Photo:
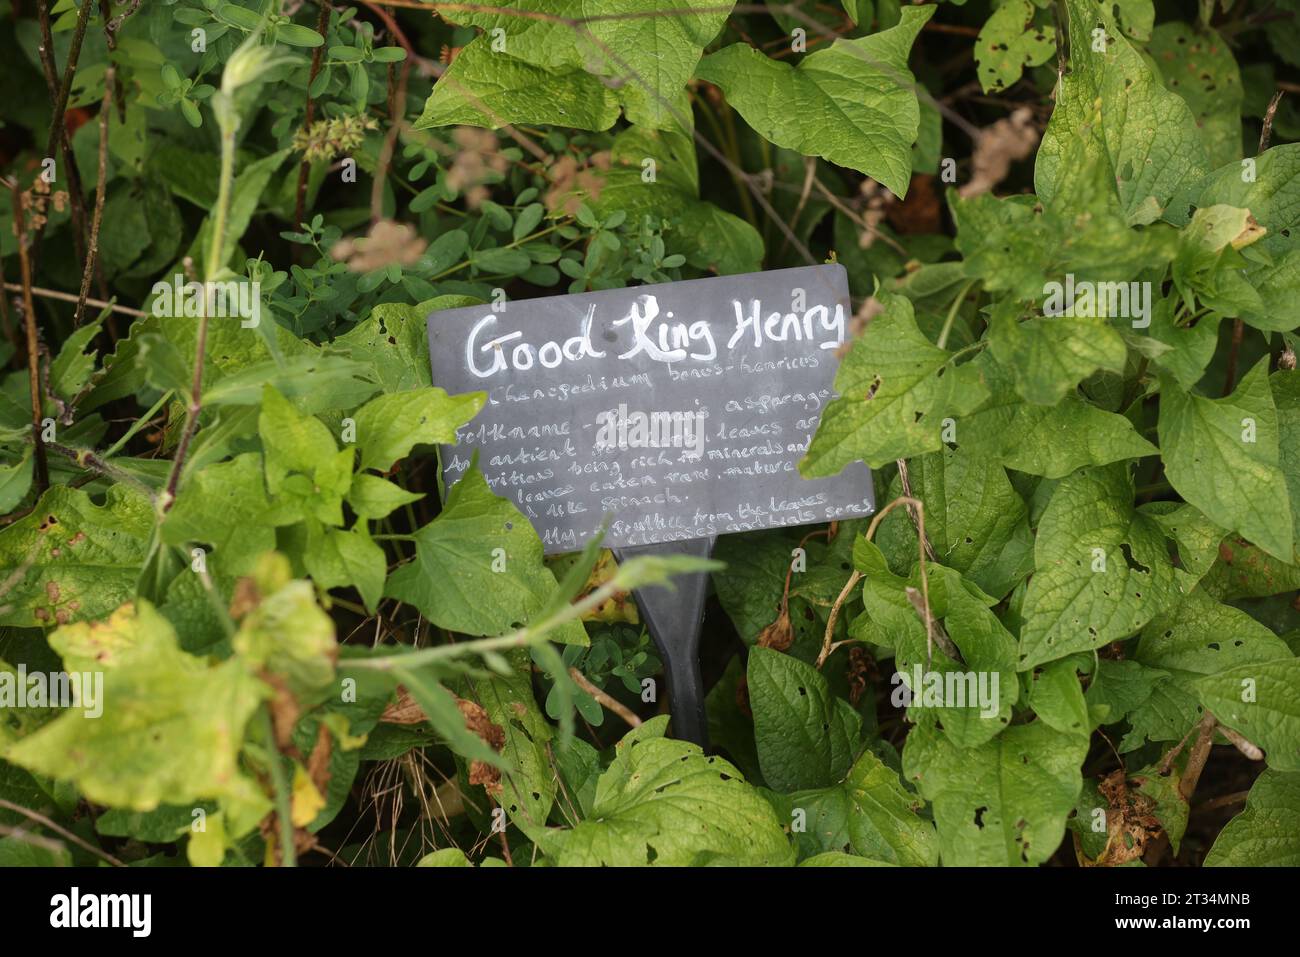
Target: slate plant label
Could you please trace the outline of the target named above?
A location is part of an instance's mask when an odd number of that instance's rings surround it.
[[[628,547],[859,517],[875,510],[870,471],[860,462],[829,479],[804,480],[797,469],[826,406],[834,396],[833,381],[852,312],[845,269],[831,264],[444,310],[428,316],[433,382],[452,393],[486,391],[488,400],[478,416],[458,431],[456,444],[442,448],[444,477],[449,488],[468,468],[474,454],[491,490],[510,499],[535,526],[548,554],[575,550],[598,531],[607,513],[612,517],[605,541],[609,547]]]

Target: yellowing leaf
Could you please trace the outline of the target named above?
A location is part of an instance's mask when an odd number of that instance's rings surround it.
[[[294,827],[305,828],[310,824],[325,805],[325,799],[314,784],[310,775],[302,765],[295,762],[295,768],[292,789],[291,819]]]

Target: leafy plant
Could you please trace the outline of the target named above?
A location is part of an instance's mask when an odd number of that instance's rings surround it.
[[[1295,109],[1295,4],[1202,3],[1194,20],[1152,0],[742,6],[681,2],[332,5],[174,0],[145,4],[62,1],[4,9],[0,224],[0,864],[224,864],[799,865],[1298,864],[1300,639],[1300,382],[1294,364],[1300,305],[1300,125]],[[711,562],[643,558],[619,566],[599,547],[551,559],[525,516],[474,468],[445,490],[435,452],[484,407],[485,394],[450,395],[432,384],[424,318],[438,308],[823,262],[844,263],[855,298],[854,334],[800,471],[813,479],[868,462],[881,506],[871,519],[723,537]],[[661,664],[629,592],[702,567],[713,573],[704,649],[713,755],[669,736]]]

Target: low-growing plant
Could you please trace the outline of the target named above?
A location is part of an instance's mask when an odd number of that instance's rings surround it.
[[[737,4],[706,0],[500,3],[63,0],[1,7],[0,163],[6,170],[0,215],[0,864],[1022,865],[1300,864],[1300,379],[1294,365],[1300,298],[1300,124],[1295,105],[1300,6],[1292,1],[1039,0]],[[846,266],[856,311],[835,388],[799,470],[812,480],[867,462],[880,508],[868,519],[722,536],[710,561],[643,557],[619,565],[594,541],[582,554],[548,558],[530,522],[475,469],[444,489],[436,451],[484,407],[484,393],[449,394],[432,383],[425,317],[442,308],[829,262]],[[701,568],[712,573],[703,652],[713,753],[670,737],[661,662],[630,592]]]

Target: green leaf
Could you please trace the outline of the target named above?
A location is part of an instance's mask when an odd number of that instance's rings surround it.
[[[511,275],[521,274],[531,266],[531,258],[521,250],[502,247],[491,247],[471,252],[470,259],[475,268],[488,273],[503,273]]]
[[[75,784],[88,801],[138,811],[151,811],[162,804],[189,805],[214,797],[269,810],[269,804],[252,781],[241,773],[238,759],[246,725],[267,691],[247,670],[244,663],[234,658],[214,666],[180,651],[170,625],[145,601],[127,607],[103,624],[121,641],[151,644],[154,652],[124,657],[118,666],[103,670],[103,700],[118,703],[92,719],[79,709],[68,711],[7,749],[6,759],[31,771]],[[51,639],[58,648],[58,633]]]
[[[264,17],[253,11],[240,7],[233,3],[221,3],[216,9],[217,17],[243,30],[248,31],[256,30],[262,27],[264,23]]]
[[[1063,146],[1060,177],[1053,196],[1035,201],[1033,196],[1022,195],[999,199],[987,193],[961,200],[951,189],[948,198],[957,227],[956,245],[965,257],[966,276],[980,280],[987,291],[1007,290],[1022,302],[1042,302],[1044,313],[1050,303],[1059,316],[1068,311],[1083,311],[1110,318],[1130,319],[1137,314],[1137,304],[1131,301],[1126,283],[1139,279],[1145,269],[1164,266],[1174,254],[1177,233],[1169,228],[1135,228],[1114,191],[1115,177],[1104,156],[1090,152],[1088,141],[1073,136]],[[1072,273],[1079,291],[1077,309],[1070,310],[1063,293]],[[1085,291],[1084,282],[1095,284],[1091,298]]]
[[[416,390],[381,395],[371,400],[355,413],[361,468],[387,471],[395,462],[406,457],[416,444],[451,443],[455,441],[456,430],[474,417],[486,402],[486,393],[480,392],[451,396],[438,387],[428,387]]]
[[[1192,684],[1203,706],[1214,713],[1221,723],[1236,730],[1264,750],[1269,767],[1280,771],[1300,771],[1300,659],[1289,657],[1273,661],[1249,664],[1198,679]]]
[[[257,428],[263,444],[267,490],[276,501],[303,515],[311,515],[328,525],[342,525],[342,499],[351,487],[353,449],[339,450],[328,428],[314,416],[300,414],[289,401],[268,384],[264,389]]]
[[[603,171],[598,189],[576,190],[567,194],[570,199],[585,200],[599,219],[624,211],[633,223],[647,216],[670,223],[664,237],[667,252],[684,255],[692,266],[725,274],[750,272],[760,270],[764,252],[763,238],[750,223],[700,198],[697,158],[694,141],[684,134],[633,127],[618,133],[611,146],[611,165]],[[654,176],[647,181],[645,160],[652,161]]]
[[[1220,544],[1218,559],[1203,580],[1205,590],[1220,600],[1266,597],[1300,589],[1300,566],[1279,561],[1239,536],[1230,535]]]
[[[285,149],[249,163],[238,173],[232,186],[230,204],[226,219],[223,245],[218,258],[221,266],[229,265],[238,244],[246,231],[266,189],[272,178],[291,150]],[[206,250],[210,242],[213,229],[213,220],[210,216],[203,224],[186,254],[196,262],[206,262]]]
[[[1061,478],[1084,466],[1100,466],[1126,459],[1157,454],[1157,449],[1139,435],[1130,422],[1122,416],[1102,410],[1075,394],[1068,394],[1054,407],[1034,405],[1023,401],[1012,387],[1012,373],[986,353],[969,364],[981,371],[992,398],[976,411],[957,420],[958,445],[976,456],[989,456],[1008,468],[1048,478]]]
[[[26,448],[18,460],[12,464],[0,465],[0,512],[7,514],[13,512],[17,506],[26,496],[32,484],[34,465],[34,455],[31,448]]]
[[[1212,675],[1244,665],[1269,661],[1288,656],[1288,646],[1267,627],[1254,620],[1246,612],[1214,600],[1201,589],[1196,589],[1171,610],[1156,617],[1144,628],[1132,658],[1146,667],[1164,670],[1181,679]]]
[[[1199,587],[1174,608],[1152,620],[1144,629],[1131,657],[1148,671],[1140,677],[1146,687],[1146,695],[1129,707],[1132,728],[1121,744],[1121,751],[1133,750],[1144,741],[1179,741],[1200,719],[1203,712],[1194,691],[1197,678],[1248,665],[1275,660],[1290,654],[1287,644],[1243,611],[1216,601]],[[1159,674],[1164,680],[1150,680]]]
[[[1035,15],[1035,6],[1028,0],[1009,0],[993,12],[981,30],[975,44],[975,56],[980,83],[986,93],[1004,90],[1018,81],[1025,67],[1042,65],[1055,54],[1056,46],[1054,31],[1050,21]]]
[[[1078,660],[1072,656],[1065,659],[1054,661],[1032,672],[1029,696],[1029,706],[1038,719],[1062,734],[1088,735],[1093,726],[1077,672]]]
[[[89,352],[85,351],[99,332],[102,322],[98,320],[84,324],[72,331],[64,341],[57,356],[50,365],[47,383],[54,394],[66,400],[74,398],[90,378],[95,365],[95,353],[93,349]]]
[[[1176,193],[1199,180],[1208,167],[1205,146],[1190,109],[1179,95],[1167,91],[1137,50],[1121,35],[1111,12],[1091,0],[1066,0],[1071,68],[1058,85],[1057,102],[1040,146],[1035,167],[1035,187],[1040,198],[1050,202],[1066,169],[1064,161],[1078,139],[1085,141],[1087,155],[1100,158],[1113,178],[1115,192],[1129,224],[1152,223],[1161,216]],[[1105,52],[1093,52],[1094,30],[1104,30]]]
[[[365,379],[371,370],[364,364],[337,356],[315,353],[254,363],[224,376],[202,395],[204,406],[241,405],[256,405],[261,401],[263,390],[269,384],[282,395],[295,401],[303,411],[313,412],[328,408],[345,408],[363,400],[378,390],[376,384]],[[142,361],[150,361],[152,355],[142,355]]]
[[[618,97],[598,79],[578,68],[557,74],[513,57],[492,52],[490,36],[477,37],[462,49],[436,83],[414,128],[419,129],[464,124],[496,129],[513,123],[548,124],[591,130],[607,130],[619,116]]]
[[[508,676],[495,676],[485,679],[471,679],[468,683],[472,695],[486,711],[491,721],[503,729],[505,741],[500,754],[510,765],[501,778],[502,792],[498,799],[513,823],[533,840],[540,840],[557,794],[556,775],[548,754],[552,735],[551,727],[542,715],[532,691],[532,661],[527,649],[515,649],[506,656],[512,670]]]
[[[477,304],[481,301],[471,296],[440,296],[414,307],[401,303],[385,303],[376,305],[367,317],[349,332],[336,338],[331,344],[330,349],[346,352],[353,360],[370,363],[384,392],[401,392],[431,385],[431,378],[425,317],[433,311]],[[452,231],[460,238],[461,248],[453,257],[458,260],[464,250],[465,234],[461,231]],[[445,234],[434,245],[434,249],[446,238]]]
[[[1169,348],[1154,356],[1153,361],[1156,367],[1171,374],[1184,389],[1191,390],[1200,381],[1213,358],[1218,342],[1218,329],[1223,317],[1215,313],[1202,316],[1193,324],[1179,325],[1175,323],[1175,313],[1178,302],[1177,297],[1169,296],[1157,300],[1152,310],[1151,325],[1147,331],[1150,338]]]
[[[662,738],[668,716],[661,716],[630,733],[620,744],[615,759],[599,779],[591,815],[572,829],[548,831],[540,843],[545,854],[561,866],[685,866],[713,861],[740,866],[792,864],[795,857],[772,807],[749,785],[732,765],[719,757],[706,757],[695,744]]]
[[[849,704],[831,693],[821,673],[806,663],[769,648],[755,647],[749,653],[747,676],[758,756],[764,780],[775,790],[786,792],[828,786],[844,778],[859,745],[861,719]]]
[[[1252,785],[1244,810],[1230,821],[1219,834],[1204,861],[1205,867],[1236,866],[1300,866],[1300,773],[1285,773],[1271,768],[1265,770]]]
[[[1179,598],[1180,589],[1160,525],[1133,508],[1133,488],[1125,465],[1077,471],[1060,482],[1040,520],[1035,547],[1035,571],[1024,599],[1020,647],[1020,670],[1126,638]]]
[[[276,39],[289,45],[299,47],[314,48],[323,45],[325,39],[312,28],[290,23],[280,23],[275,30]]]
[[[490,35],[498,31],[504,52],[492,56],[497,61],[516,59],[534,65],[542,77],[574,70],[590,88],[605,92],[616,116],[619,103],[625,107],[629,122],[660,128],[679,127],[677,116],[690,117],[683,92],[699,61],[701,50],[716,36],[729,15],[733,4],[693,0],[667,5],[654,0],[525,0],[505,12],[485,7],[480,10],[447,11],[448,20],[481,28]],[[524,118],[528,122],[555,122],[568,127],[581,125],[565,120],[546,121],[534,113]],[[582,21],[579,27],[556,21],[557,16]],[[514,68],[503,62],[493,70],[507,74]],[[530,12],[542,13],[542,18],[528,18]]]
[[[925,626],[905,590],[908,586],[919,593],[919,566],[915,566],[907,581],[873,571],[859,560],[870,554],[870,543],[861,537],[855,545],[855,560],[867,575],[862,591],[865,613],[849,628],[852,636],[893,647],[895,673],[890,679],[892,704],[897,708],[907,704],[909,720],[928,727],[938,727],[960,747],[977,747],[998,734],[1011,722],[1012,708],[1019,696],[1015,639],[988,607],[996,603],[951,569],[927,563],[930,609],[965,662],[959,662],[940,646],[928,649]]]
[[[125,485],[110,486],[104,505],[95,505],[85,491],[54,485],[40,498],[32,512],[0,531],[0,566],[17,576],[11,588],[0,597],[0,626],[41,627],[100,617],[135,596],[137,579],[144,563],[155,516],[148,501]]]
[[[959,381],[959,371],[947,368],[953,355],[933,345],[917,327],[911,302],[899,295],[882,293],[879,297],[884,309],[855,341],[837,371],[834,385],[839,396],[828,404],[805,458],[798,465],[804,478],[819,478],[837,474],[849,463],[860,460],[873,467],[940,448],[941,419],[951,413],[975,408],[983,395],[973,380]]]
[[[913,78],[906,64],[912,43],[937,7],[905,7],[899,25],[866,37],[836,40],[829,48],[810,53],[795,66],[768,57],[747,44],[734,44],[702,59],[696,76],[722,87],[729,102],[757,132],[776,145],[819,157],[871,176],[900,198],[906,195],[911,173],[911,148],[918,136],[920,113]]]
[[[424,497],[422,493],[409,492],[389,481],[376,476],[364,473],[358,473],[353,476],[351,488],[347,497],[348,503],[361,520],[376,520],[384,517],[403,505],[419,501]]]
[[[1179,853],[1180,844],[1186,829],[1190,813],[1188,801],[1181,792],[1181,774],[1162,771],[1158,765],[1151,765],[1132,773],[1130,778],[1136,792],[1152,802],[1150,813],[1155,817],[1168,836],[1174,855]]]
[[[461,849],[452,847],[453,848],[444,848],[430,853],[421,858],[415,866],[420,867],[473,867]]]
[[[856,761],[843,782],[830,787],[770,797],[782,821],[790,824],[801,858],[812,858],[823,852],[842,850],[876,862],[904,866],[936,866],[940,849],[933,824],[917,815],[924,803],[903,786],[896,772],[868,750]],[[803,831],[794,827],[801,811]]]
[[[214,553],[211,557],[225,574],[235,575],[250,572],[259,555],[275,548],[276,514],[265,490],[263,458],[259,453],[246,453],[228,461],[209,466],[198,472],[185,484],[162,526],[163,540],[178,547],[197,542],[209,545]]]
[[[1092,679],[1085,695],[1086,702],[1101,724],[1115,724],[1148,701],[1155,686],[1168,676],[1168,672],[1148,667],[1137,661],[1099,658]]]
[[[1275,557],[1287,562],[1294,561],[1294,526],[1286,479],[1279,466],[1279,424],[1268,378],[1266,357],[1244,376],[1231,396],[1216,400],[1189,393],[1167,379],[1162,383],[1158,425],[1166,476],[1182,497],[1221,525],[1238,532]]]
[[[1278,464],[1284,475],[1289,500],[1292,504],[1293,537],[1295,541],[1300,541],[1300,370],[1280,370],[1270,375],[1269,382],[1277,415],[1279,434],[1279,455]]]
[[[955,450],[945,449],[909,461],[911,493],[925,504],[926,533],[938,562],[960,572],[990,596],[1003,597],[1033,569],[1033,537],[1030,531],[1025,504],[1016,493],[1001,466],[986,457],[975,456],[960,445]],[[875,541],[890,558],[892,568],[906,570],[917,558],[916,528],[903,510],[896,510],[883,517]],[[901,494],[901,481],[892,480],[888,496],[891,500]]]
[[[521,210],[512,227],[512,238],[516,241],[520,241],[529,236],[541,221],[545,213],[545,207],[540,203],[532,203]]]
[[[338,650],[333,621],[316,603],[316,593],[311,583],[301,580],[287,580],[288,562],[276,555],[277,561],[270,561],[259,567],[256,583],[261,596],[258,604],[242,621],[231,643],[234,649],[248,665],[269,670],[282,679],[289,690],[301,701],[322,692],[333,684]]]
[[[1100,369],[1122,374],[1127,357],[1127,348],[1119,332],[1104,319],[1073,318],[1062,316],[1047,316],[1020,322],[1015,313],[995,312],[989,334],[990,348],[998,361],[1013,370],[1017,393],[1027,401],[1036,405],[1053,406],[1068,394],[1073,394],[1081,381]]]
[[[1185,587],[1205,576],[1220,555],[1220,545],[1226,532],[1192,505],[1162,501],[1146,503],[1140,507],[1140,511],[1154,518],[1161,526],[1169,538],[1176,543],[1180,567],[1184,573]]]
[[[886,862],[839,852],[829,851],[800,861],[797,866],[802,867],[888,867],[895,866]],[[861,0],[861,2],[869,2],[869,0]]]
[[[1263,309],[1243,311],[1242,318],[1256,328],[1273,331],[1291,330],[1300,325],[1300,240],[1294,232],[1300,221],[1300,144],[1285,144],[1270,148],[1252,160],[1249,169],[1240,162],[1230,162],[1217,169],[1196,186],[1185,190],[1177,207],[1171,207],[1171,220],[1181,224],[1187,222],[1198,208],[1225,205],[1249,210],[1256,220],[1268,233],[1242,251],[1249,263],[1243,275],[1258,293],[1263,303]]]
[[[442,515],[415,533],[416,558],[391,573],[384,594],[415,605],[435,626],[470,635],[499,635],[526,624],[545,604],[557,585],[554,575],[542,562],[542,544],[532,526],[508,500],[493,495],[479,470],[471,469],[451,488]],[[588,643],[582,624],[571,621],[554,632],[554,640],[577,644]]]
[[[1191,110],[1205,143],[1209,163],[1214,167],[1240,159],[1242,151],[1241,109],[1243,94],[1240,72],[1228,44],[1218,32],[1208,27],[1194,28],[1189,24],[1175,19],[1161,24],[1155,29],[1147,48],[1167,88],[1181,96]]]
[[[1113,0],[1113,7],[1121,27],[1127,35],[1137,40],[1146,41],[1151,37],[1155,14],[1153,0]]]
[[[932,804],[939,839],[941,861],[946,866],[1019,866],[1040,864],[1054,854],[1064,836],[1066,817],[1074,807],[1082,786],[1080,766],[1089,748],[1087,735],[1061,734],[1042,722],[1011,727],[978,748],[962,750],[954,746],[946,735],[920,726],[908,734],[903,753],[905,775]]]
[[[790,569],[794,549],[800,545],[800,534],[772,532],[765,533],[745,533],[723,536],[718,541],[713,555],[727,567],[713,575],[713,584],[720,603],[745,643],[753,644],[764,629],[775,621],[779,613],[785,578]],[[792,624],[797,636],[820,634],[819,622],[810,622],[801,615],[791,614]],[[815,561],[817,542],[813,540],[804,545],[811,566]],[[791,601],[797,607],[798,599]]]
[[[345,531],[337,528],[322,529],[309,525],[308,543],[303,559],[308,571],[319,586],[328,589],[352,586],[359,592],[367,610],[374,611],[382,597],[388,562],[383,550],[362,527]]]

